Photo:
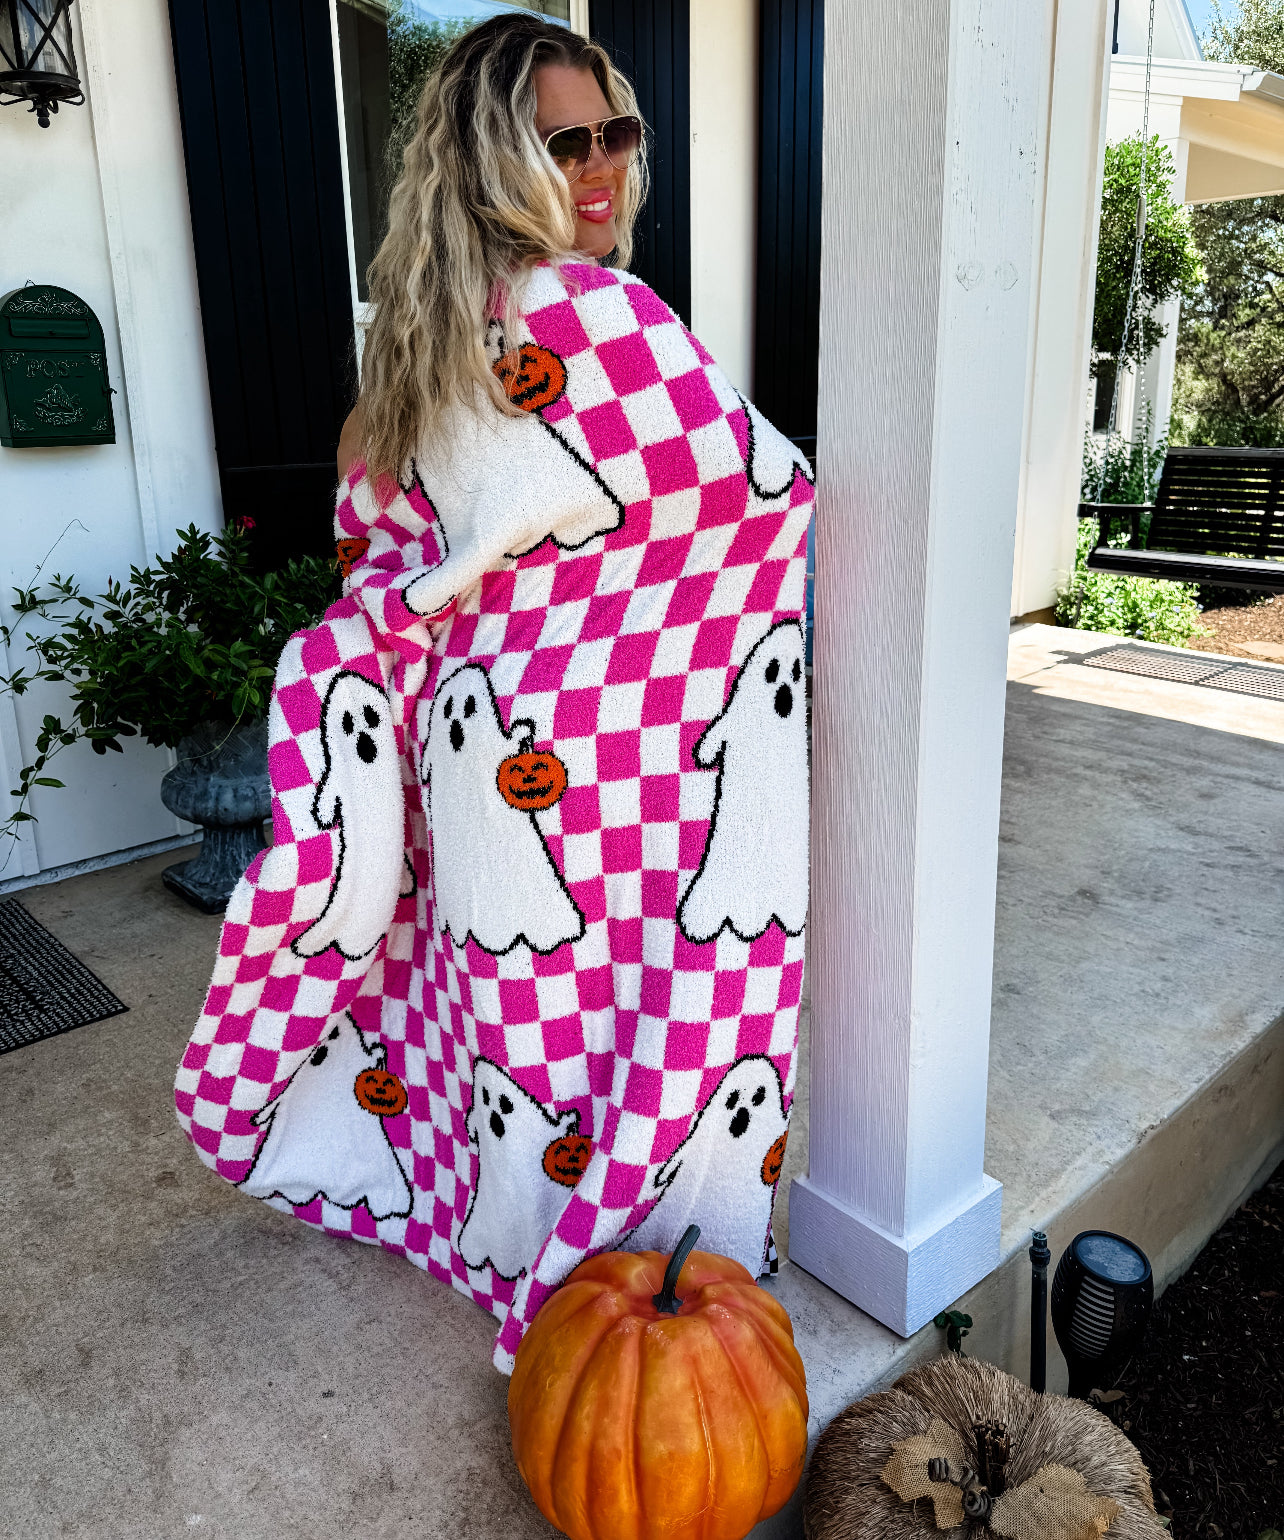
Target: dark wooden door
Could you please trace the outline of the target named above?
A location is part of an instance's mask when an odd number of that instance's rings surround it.
[[[688,323],[690,318],[691,280],[690,196],[690,49],[689,0],[590,0],[590,31],[634,84],[641,112],[650,129],[651,193],[637,223],[633,269]]]
[[[760,0],[760,156],[754,387],[756,404],[769,419],[814,458],[816,437],[820,275],[821,145],[823,69],[823,0]]]
[[[340,429],[355,393],[352,310],[329,9],[326,0],[169,0],[207,363],[225,518],[254,520],[256,546],[265,566],[305,551],[331,552],[336,447]]]

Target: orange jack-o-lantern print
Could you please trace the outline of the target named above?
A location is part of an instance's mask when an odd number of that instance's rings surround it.
[[[574,1134],[557,1139],[548,1146],[543,1157],[543,1167],[546,1174],[555,1182],[567,1187],[575,1187],[583,1175],[592,1153],[592,1141],[584,1135]]]
[[[337,565],[343,577],[349,576],[354,563],[367,553],[370,545],[369,538],[343,538],[336,542]]]
[[[560,358],[550,350],[533,343],[526,343],[500,357],[493,367],[510,401],[524,411],[534,412],[552,404],[564,393],[567,376],[566,367]]]
[[[527,751],[504,759],[498,767],[497,784],[501,795],[510,806],[523,810],[536,811],[551,808],[559,799],[567,787],[567,773],[564,765],[555,755]]]
[[[761,1169],[761,1181],[768,1186],[774,1186],[780,1177],[787,1144],[788,1133],[784,1132],[774,1141],[764,1158]]]
[[[354,1093],[359,1104],[368,1112],[380,1117],[396,1116],[405,1110],[408,1100],[407,1090],[402,1081],[392,1072],[374,1067],[368,1067],[358,1074],[354,1083]]]

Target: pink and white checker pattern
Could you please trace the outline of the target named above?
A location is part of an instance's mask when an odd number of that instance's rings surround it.
[[[747,1055],[769,1056],[791,1101],[805,941],[775,924],[749,942],[726,930],[702,945],[684,938],[674,917],[709,840],[717,772],[695,765],[691,747],[725,704],[745,656],[774,624],[801,616],[811,485],[802,470],[776,498],[754,491],[745,458],[764,430],[694,338],[647,287],[623,272],[573,266],[537,269],[521,304],[526,338],[557,353],[567,367],[566,393],[542,413],[577,476],[586,464],[626,509],[620,527],[569,549],[554,538],[577,483],[548,484],[548,540],[510,560],[438,518],[432,483],[374,489],[359,466],[341,489],[336,531],[371,541],[321,625],[292,639],[280,665],[270,722],[275,844],[248,871],[229,906],[206,1008],[184,1055],[175,1086],[179,1118],[206,1162],[235,1183],[246,1176],[262,1133],[250,1120],[283,1087],[345,1010],[408,1088],[408,1108],[384,1124],[414,1190],[411,1216],[374,1222],[363,1205],[343,1210],[322,1197],[291,1211],[307,1222],[397,1251],[489,1308],[501,1320],[494,1361],[504,1371],[540,1305],[585,1255],[616,1246],[653,1206],[647,1179],[674,1153],[728,1068]],[[430,789],[422,785],[420,728],[439,682],[467,663],[487,669],[505,726],[522,717],[536,723],[535,747],[564,761],[569,787],[538,828],[586,924],[582,938],[543,956],[520,944],[496,956],[440,930],[433,914]],[[322,702],[338,671],[358,673],[385,692],[392,706],[405,803],[405,844],[416,891],[399,899],[384,939],[367,958],[298,957],[289,945],[322,913],[336,878],[339,831],[319,828],[311,808],[323,767]],[[465,1264],[455,1244],[478,1182],[478,1153],[465,1126],[477,1057],[497,1065],[552,1114],[574,1109],[594,1154],[537,1254],[516,1281]],[[415,577],[444,565],[455,564],[451,601],[424,619],[401,596]]]

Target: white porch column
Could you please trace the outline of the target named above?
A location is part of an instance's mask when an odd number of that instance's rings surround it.
[[[1058,6],[1041,203],[1038,267],[1025,443],[1018,505],[1011,612],[1021,616],[1051,607],[1074,562],[1088,394],[1090,352],[1106,121],[1106,106],[1113,7],[1103,0]]]
[[[1001,1188],[983,1172],[995,880],[1009,599],[1032,302],[1033,239],[1043,180],[1040,121],[1051,62],[1053,0],[904,0],[896,7],[832,0],[826,15],[823,238],[814,728],[810,1173],[791,1187],[790,1258],[904,1336],[914,1332],[998,1262]]]

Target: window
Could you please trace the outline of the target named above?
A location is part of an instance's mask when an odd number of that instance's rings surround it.
[[[587,0],[419,0],[332,0],[350,225],[350,252],[354,299],[359,335],[368,298],[365,273],[385,234],[389,193],[400,171],[401,154],[412,130],[421,86],[456,37],[478,23],[505,11],[533,10],[554,22],[586,32]]]

